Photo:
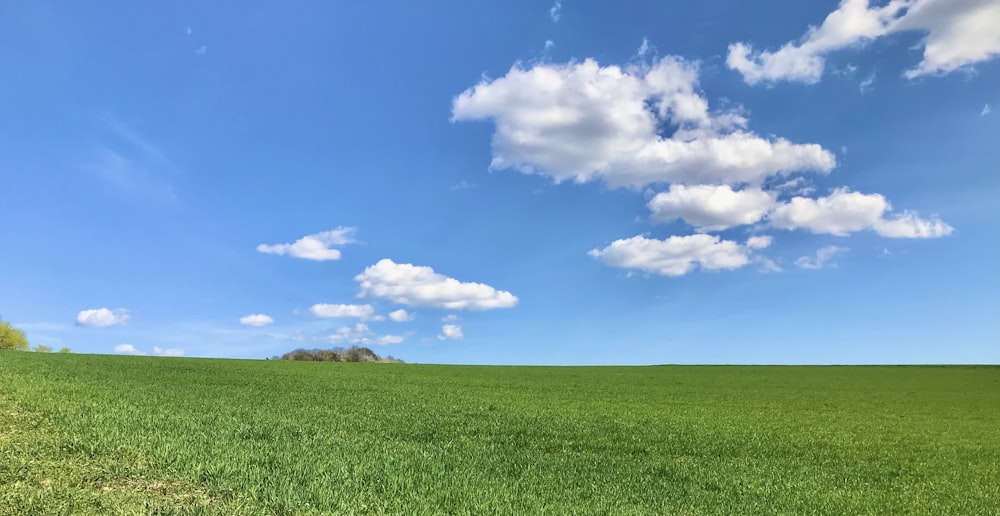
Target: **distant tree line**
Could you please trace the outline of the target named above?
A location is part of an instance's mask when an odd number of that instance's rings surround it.
[[[274,356],[272,360],[316,361],[325,362],[363,362],[386,363],[402,363],[402,361],[391,356],[381,357],[368,347],[353,346],[349,348],[340,347],[329,349],[297,349],[279,356]]]
[[[27,351],[32,350],[38,352],[53,352],[52,347],[39,344],[32,348],[29,345],[27,338],[23,331],[12,326],[10,323],[0,320],[0,350],[8,350]],[[67,346],[59,350],[60,353],[68,353],[71,351]]]

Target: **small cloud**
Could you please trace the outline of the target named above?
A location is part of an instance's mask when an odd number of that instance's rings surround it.
[[[647,38],[644,37],[636,53],[636,57],[640,58],[644,58],[650,51],[651,47]]]
[[[77,326],[92,327],[97,327],[97,328],[123,324],[127,322],[131,316],[128,310],[122,309],[110,310],[105,308],[84,310],[78,313],[76,320]]]
[[[773,241],[773,237],[767,235],[751,236],[745,244],[747,248],[754,249],[764,249],[770,246]]]
[[[776,263],[772,260],[765,257],[759,256],[754,259],[758,266],[758,271],[762,273],[778,273],[784,270]]]
[[[196,55],[203,56],[207,54],[208,48],[206,45],[203,45],[196,49],[195,50]]]
[[[187,35],[191,35],[193,32],[192,28],[188,26],[189,27],[184,27],[184,30]]]
[[[448,314],[442,318],[443,323],[444,322],[454,322],[459,320],[461,318],[456,314]]]
[[[561,0],[556,0],[552,7],[550,8],[549,13],[550,17],[554,23],[559,21],[561,17],[561,12],[562,4]]]
[[[985,104],[983,108],[980,113],[980,116],[986,116],[990,114],[991,114],[992,110],[989,104]]]
[[[379,317],[374,314],[374,307],[369,304],[362,305],[346,304],[315,304],[310,309],[310,313],[316,317],[327,318],[355,318],[363,320],[377,319]]]
[[[474,183],[470,183],[465,180],[461,180],[460,182],[454,185],[449,189],[452,191],[470,189],[477,187]]]
[[[158,356],[171,357],[179,357],[184,355],[185,351],[179,348],[170,348],[164,349],[154,346],[153,351],[154,355]]]
[[[462,339],[464,336],[462,329],[460,326],[452,324],[446,324],[442,326],[441,334],[438,337],[439,340],[455,340]]]
[[[114,347],[114,352],[119,353],[137,355],[144,355],[140,351],[130,344],[119,344]]]
[[[816,270],[826,268],[835,268],[836,264],[833,260],[838,255],[848,251],[848,248],[831,245],[819,248],[814,256],[805,256],[798,258],[795,262],[796,266],[803,269]]]
[[[544,44],[544,49],[545,51],[549,51],[555,47],[556,45],[554,41],[552,40],[546,40]]]
[[[360,322],[352,326],[342,326],[323,339],[327,341],[336,344],[343,344],[380,345],[399,344],[405,341],[406,335],[376,335],[364,322]]]
[[[404,309],[400,309],[393,311],[388,314],[389,319],[395,322],[405,322],[415,320],[413,319],[417,316],[413,313],[408,312]]]
[[[287,255],[298,258],[320,261],[341,259],[341,251],[332,247],[355,243],[354,235],[357,228],[340,226],[332,230],[304,236],[292,244],[277,244],[271,245],[261,244],[256,247],[257,251],[267,254]]]
[[[241,325],[258,327],[268,325],[273,323],[275,321],[270,316],[263,314],[253,314],[240,318]]]
[[[875,81],[876,73],[873,71],[870,75],[859,84],[859,90],[861,94],[865,94],[866,92],[871,90]]]

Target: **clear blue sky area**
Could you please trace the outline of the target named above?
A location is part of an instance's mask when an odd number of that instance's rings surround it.
[[[585,2],[61,2],[0,2],[0,317],[27,332],[30,342],[79,352],[263,359],[295,349],[360,345],[413,362],[502,364],[825,363],[1000,363],[1000,177],[996,161],[1000,130],[1000,0]]]

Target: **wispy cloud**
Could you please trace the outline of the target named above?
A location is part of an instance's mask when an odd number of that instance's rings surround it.
[[[876,78],[876,74],[873,70],[873,72],[859,84],[859,89],[860,93],[864,94],[872,89]]]
[[[985,104],[983,108],[980,113],[980,116],[986,116],[990,114],[991,114],[992,110],[989,104]]]
[[[195,54],[201,56],[202,56],[206,55],[208,51],[208,47],[205,45],[203,45],[195,49]]]
[[[549,11],[549,15],[553,22],[557,22],[560,20],[561,16],[562,3],[561,0],[556,0],[552,6]]]
[[[90,161],[84,168],[131,199],[138,200],[170,203],[178,200],[171,180],[181,176],[180,169],[167,156],[160,147],[114,116],[107,115],[101,118],[101,124],[106,133],[100,142],[95,144]]]
[[[836,268],[836,263],[834,260],[837,256],[850,250],[845,247],[840,247],[832,245],[819,248],[814,256],[802,256],[795,261],[796,266],[803,269],[816,270],[826,268]]]
[[[476,184],[469,182],[463,179],[458,183],[453,186],[449,189],[453,191],[460,190],[471,189],[476,187]]]

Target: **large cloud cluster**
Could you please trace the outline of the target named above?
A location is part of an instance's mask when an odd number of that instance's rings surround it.
[[[895,212],[881,194],[861,194],[841,187],[824,197],[808,197],[812,192],[802,173],[828,173],[837,165],[833,154],[818,144],[793,142],[781,137],[763,137],[748,129],[749,120],[738,111],[712,111],[698,88],[698,65],[678,57],[669,56],[644,64],[602,66],[592,59],[564,64],[538,63],[527,68],[516,64],[502,77],[484,81],[454,97],[453,120],[491,120],[494,124],[491,169],[510,169],[547,176],[557,183],[601,181],[612,187],[657,189],[647,203],[652,223],[664,223],[680,219],[690,225],[697,234],[659,239],[640,236],[618,240],[589,254],[611,265],[675,277],[696,269],[736,269],[754,261],[752,253],[767,246],[742,244],[707,234],[745,225],[840,235],[868,229],[893,238],[930,238],[948,235],[953,229],[937,218],[925,219],[911,211]],[[871,12],[848,0],[826,29],[818,29],[812,48],[830,49],[861,36],[879,34],[897,11],[895,3]],[[790,58],[794,63],[788,66],[804,77],[821,71],[821,60]],[[401,289],[397,297],[409,303],[422,303],[411,289]]]

